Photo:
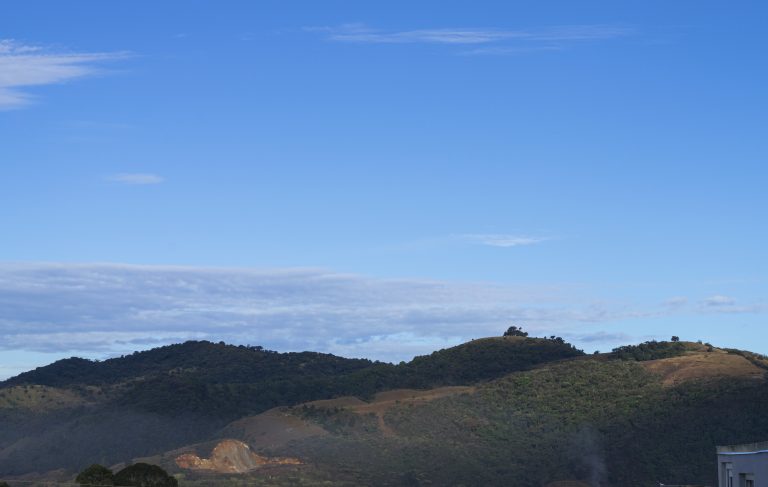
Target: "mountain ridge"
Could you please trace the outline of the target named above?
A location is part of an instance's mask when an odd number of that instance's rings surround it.
[[[768,437],[768,422],[759,406],[768,404],[768,388],[765,377],[768,361],[758,354],[690,342],[653,342],[616,348],[611,354],[586,355],[558,338],[513,337],[481,338],[397,365],[347,359],[308,352],[286,354],[206,342],[168,348],[142,356],[157,365],[137,367],[143,377],[93,375],[92,364],[83,364],[90,378],[102,378],[96,385],[79,383],[69,376],[65,388],[30,383],[51,376],[51,368],[0,383],[0,425],[12,425],[12,417],[39,424],[14,436],[0,432],[0,473],[7,475],[66,468],[70,474],[105,451],[110,454],[96,461],[109,465],[149,459],[196,486],[217,478],[215,469],[198,471],[182,468],[176,460],[182,454],[202,465],[217,465],[224,460],[220,452],[230,452],[236,458],[295,458],[296,463],[281,465],[259,459],[251,470],[238,474],[258,483],[278,472],[286,485],[312,485],[332,481],[334,485],[506,485],[541,486],[559,482],[580,482],[593,485],[650,485],[662,478],[666,483],[709,483],[712,477],[714,445],[758,440]],[[220,408],[229,401],[248,400],[250,395],[198,396],[178,387],[188,378],[216,381],[233,371],[238,379],[274,377],[269,371],[276,367],[303,386],[314,385],[306,400],[284,388],[283,380],[261,383],[261,395],[273,394],[272,407]],[[38,409],[2,408],[3,394],[26,387],[38,396],[58,390],[83,397],[83,404]],[[58,437],[44,436],[38,444],[23,439],[53,422],[82,442],[91,434],[96,447],[77,456],[41,454]],[[117,427],[132,449],[99,437],[98,431]],[[166,412],[129,398],[149,384],[143,395],[170,407]],[[245,375],[238,360],[245,358],[263,364],[257,375]],[[157,389],[182,396],[184,401],[166,404]],[[236,358],[228,361],[208,356],[212,351]],[[237,383],[225,383],[212,390],[238,389]],[[146,431],[170,432],[162,441]],[[744,403],[729,405],[732,395],[746,399]],[[132,438],[130,430],[145,432],[140,441]],[[258,456],[234,447],[241,442]],[[728,403],[729,417],[716,414]],[[180,350],[197,356],[173,357]],[[197,407],[188,400],[196,397],[202,401]],[[125,400],[115,408],[117,398]]]
[[[0,474],[21,474],[33,470],[77,469],[94,461],[113,463],[128,458],[144,456],[205,439],[231,421],[277,407],[348,395],[368,398],[380,391],[402,387],[423,388],[485,380],[516,370],[523,370],[544,362],[583,354],[570,345],[550,339],[501,338],[485,344],[469,342],[397,365],[309,352],[278,353],[258,348],[207,342],[185,342],[100,362],[68,358],[0,382],[0,403],[8,406],[0,410]],[[47,400],[46,407],[30,407],[31,390],[49,388],[34,397]],[[71,401],[49,401],[52,395],[67,395]],[[118,440],[111,431],[121,432]]]

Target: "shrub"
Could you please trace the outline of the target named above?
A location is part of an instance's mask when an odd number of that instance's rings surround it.
[[[101,486],[106,485],[114,485],[114,477],[111,470],[99,464],[93,464],[78,474],[75,480],[78,484],[86,486],[91,485],[97,485]]]
[[[168,474],[168,473],[158,466],[144,463],[137,463],[127,467],[115,474],[114,479],[115,485],[120,486],[147,487],[177,487],[178,483],[176,479]]]
[[[523,331],[522,327],[512,326],[511,325],[503,335],[504,336],[516,336],[527,337],[528,333],[524,331]]]
[[[682,342],[677,341],[671,342],[659,342],[654,340],[642,343],[638,345],[630,345],[614,348],[613,351],[614,355],[621,360],[634,360],[639,361],[652,360],[673,357],[685,354],[686,348]]]

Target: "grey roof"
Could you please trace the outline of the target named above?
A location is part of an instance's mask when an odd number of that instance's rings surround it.
[[[717,446],[717,454],[739,454],[762,453],[768,453],[768,441],[764,441],[762,442],[733,445]]]

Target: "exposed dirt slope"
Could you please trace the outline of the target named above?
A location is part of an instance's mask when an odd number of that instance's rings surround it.
[[[291,458],[271,458],[262,456],[251,451],[250,447],[241,441],[229,439],[222,441],[216,445],[209,458],[202,458],[192,453],[183,454],[176,457],[175,462],[180,468],[184,469],[222,473],[246,473],[266,466],[279,465],[298,465],[302,463],[297,459]]]
[[[727,353],[719,350],[709,352],[696,352],[677,357],[640,362],[641,365],[651,372],[660,375],[665,386],[671,386],[692,380],[714,379],[729,378],[745,378],[759,380],[764,379],[766,371],[758,367],[742,356]]]

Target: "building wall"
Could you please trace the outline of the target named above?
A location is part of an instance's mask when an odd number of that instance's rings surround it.
[[[733,487],[744,487],[744,483],[738,474],[747,473],[754,474],[754,487],[768,487],[768,452],[762,453],[729,454],[718,453],[718,487],[729,487],[725,481],[724,463],[731,463],[733,466],[733,472],[734,482]]]

